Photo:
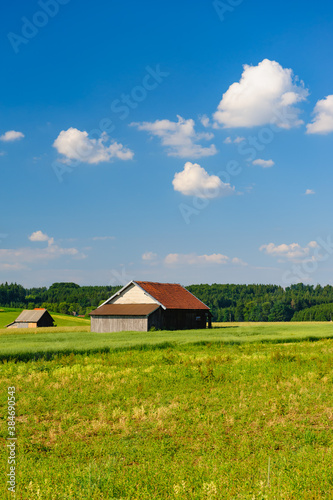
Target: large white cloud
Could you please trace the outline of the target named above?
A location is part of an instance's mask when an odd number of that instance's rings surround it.
[[[209,175],[203,167],[196,163],[186,162],[183,171],[176,173],[172,182],[174,190],[178,191],[187,196],[196,196],[200,198],[213,198],[235,194],[235,188],[228,183],[223,183],[217,175]]]
[[[214,137],[212,133],[203,132],[202,134],[195,131],[195,123],[193,119],[187,120],[178,115],[178,122],[173,122],[166,119],[153,122],[131,123],[131,126],[136,126],[139,130],[148,132],[152,135],[160,138],[163,146],[167,146],[168,155],[171,156],[197,158],[214,155],[218,152],[214,144],[207,147],[202,146],[198,141],[205,140],[210,140]]]
[[[11,130],[6,132],[4,132],[6,133],[0,136],[0,140],[4,142],[11,142],[17,140],[19,140],[25,137],[23,133],[17,131]]]
[[[277,258],[281,261],[289,261],[298,262],[306,258],[308,259],[312,251],[319,246],[316,241],[310,241],[305,247],[301,247],[298,243],[276,245],[273,243],[266,244],[261,246],[259,250],[264,252],[269,255]]]
[[[122,160],[129,160],[133,158],[133,152],[129,149],[125,147],[120,143],[114,142],[107,146],[106,143],[109,142],[109,138],[106,133],[103,133],[99,139],[89,139],[87,131],[81,131],[72,127],[67,130],[62,130],[53,145],[59,153],[65,156],[69,160],[79,160],[79,161],[91,164],[97,164],[101,162],[107,162],[115,158]]]
[[[297,126],[303,123],[299,118],[299,111],[294,105],[305,100],[309,92],[304,88],[304,84],[294,77],[291,69],[283,68],[278,62],[265,59],[256,66],[245,65],[240,81],[232,84],[224,94],[214,115],[214,119],[225,128],[262,126],[271,122],[282,128],[289,128]]]
[[[317,101],[314,110],[314,118],[313,122],[307,125],[307,134],[325,134],[333,131],[333,95],[328,95],[327,97],[321,100]]]

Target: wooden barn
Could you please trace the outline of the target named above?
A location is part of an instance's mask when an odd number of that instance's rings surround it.
[[[100,333],[105,332],[132,331],[148,331],[152,328],[167,330],[194,329],[202,328],[211,327],[211,314],[208,306],[207,306],[179,284],[160,283],[137,281],[131,281],[95,310],[90,313],[91,319],[91,331]]]
[[[45,327],[49,327],[54,325],[54,320],[46,309],[42,308],[37,308],[33,310],[23,310],[20,314],[15,321],[7,325],[7,328],[30,328]]]

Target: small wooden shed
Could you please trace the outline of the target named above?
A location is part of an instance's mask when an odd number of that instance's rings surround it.
[[[192,329],[202,329],[211,326],[211,314],[208,306],[203,303],[187,290],[178,284],[132,281],[124,287],[91,313],[91,331],[101,333],[123,331],[148,331],[152,328],[169,330]]]
[[[7,325],[7,328],[30,328],[45,327],[49,327],[54,325],[54,321],[52,317],[49,313],[46,308],[37,308],[33,310],[23,310],[20,314],[15,321]]]

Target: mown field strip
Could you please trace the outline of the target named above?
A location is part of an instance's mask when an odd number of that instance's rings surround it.
[[[278,323],[232,324],[228,323],[226,327],[201,330],[177,331],[134,332],[96,333],[88,331],[90,326],[78,327],[64,327],[24,330],[0,330],[0,360],[13,358],[27,360],[44,356],[48,357],[57,354],[110,351],[118,349],[166,347],[177,344],[216,343],[272,342],[277,343],[295,342],[305,340],[317,340],[321,338],[333,338],[333,323]]]

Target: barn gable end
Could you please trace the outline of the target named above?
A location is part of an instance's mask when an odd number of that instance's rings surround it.
[[[116,294],[109,299],[106,303],[109,304],[115,303],[120,304],[144,304],[142,303],[149,304],[155,304],[158,302],[154,299],[135,283],[131,282],[128,286],[125,287]]]

